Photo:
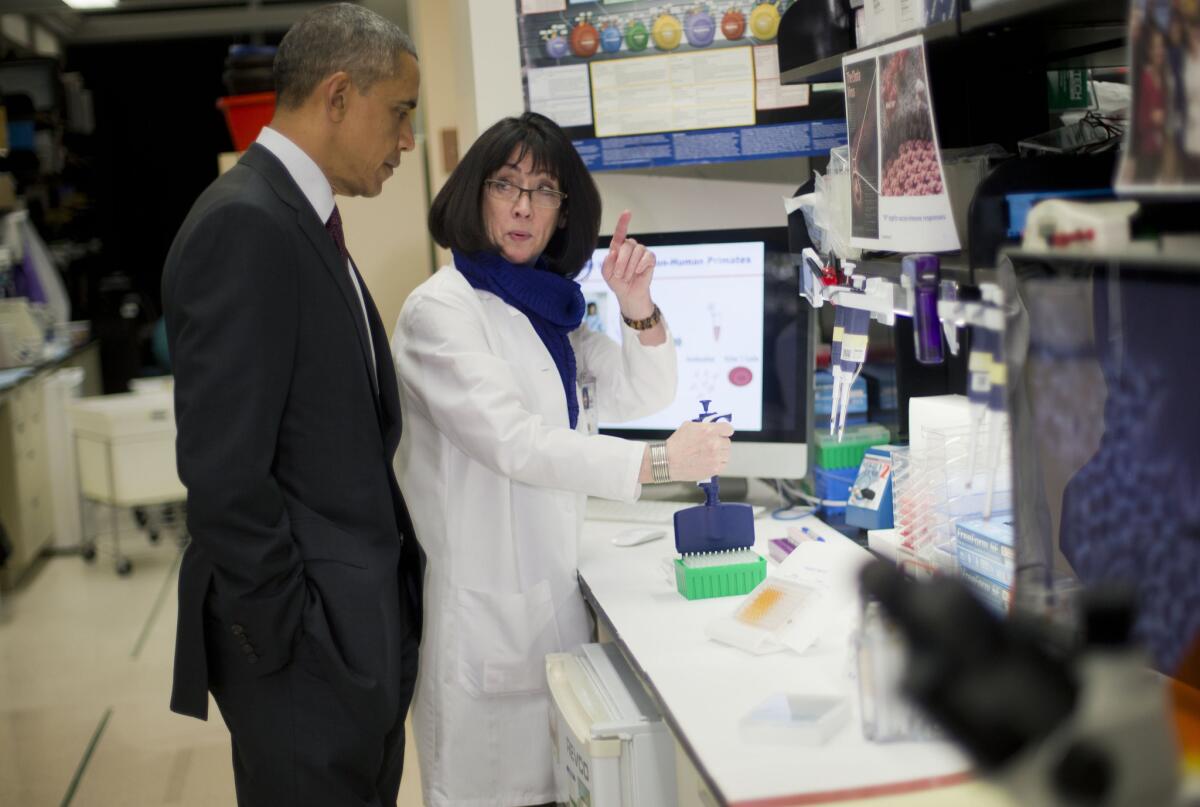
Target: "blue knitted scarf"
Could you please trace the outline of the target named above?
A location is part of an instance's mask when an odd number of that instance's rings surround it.
[[[571,429],[575,428],[578,421],[578,403],[576,395],[576,359],[567,335],[580,326],[586,309],[583,293],[576,282],[550,271],[543,257],[532,267],[513,264],[499,254],[484,252],[467,255],[453,250],[454,263],[473,288],[493,293],[526,316],[554,361],[563,385]]]

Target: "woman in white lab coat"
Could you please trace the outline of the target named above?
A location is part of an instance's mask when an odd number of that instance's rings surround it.
[[[396,466],[417,533],[429,556],[421,660],[413,716],[427,805],[530,805],[555,801],[544,656],[588,641],[592,629],[577,585],[577,549],[587,495],[634,501],[647,481],[700,480],[720,471],[729,455],[729,424],[684,424],[662,447],[589,433],[588,422],[633,420],[661,409],[675,399],[676,353],[664,319],[650,296],[655,256],[626,235],[630,214],[621,215],[602,274],[622,309],[624,346],[581,325],[586,305],[575,278],[590,260],[599,232],[600,200],[594,183],[565,133],[546,117],[529,113],[497,123],[474,144],[433,202],[429,223],[436,242],[453,250],[454,260],[415,290],[402,308],[393,342],[405,422]]]

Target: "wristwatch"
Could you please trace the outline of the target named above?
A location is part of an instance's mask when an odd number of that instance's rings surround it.
[[[622,318],[625,324],[634,330],[639,331],[643,331],[648,330],[654,327],[661,321],[662,317],[659,307],[656,304],[652,313],[649,317],[639,320],[633,320],[627,317],[622,314]]]
[[[649,443],[649,447],[651,463],[651,477],[653,483],[665,483],[671,481],[670,476],[666,445],[665,441],[655,441]]]

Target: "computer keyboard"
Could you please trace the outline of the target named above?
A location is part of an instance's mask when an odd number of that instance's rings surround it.
[[[698,503],[660,500],[647,500],[635,502],[623,502],[594,498],[589,498],[587,503],[586,518],[592,520],[668,525],[673,523],[674,515],[679,510],[694,506]],[[756,505],[752,509],[756,518],[766,509]]]

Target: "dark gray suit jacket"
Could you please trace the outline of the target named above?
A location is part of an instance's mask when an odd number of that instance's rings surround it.
[[[163,303],[175,376],[178,468],[188,492],[188,527],[193,538],[181,564],[172,710],[205,719],[210,688],[241,676],[265,676],[291,663],[294,652],[317,660],[327,681],[369,711],[389,699],[398,683],[400,640],[419,630],[424,560],[391,465],[402,429],[398,393],[387,337],[369,293],[363,288],[374,344],[379,388],[376,392],[362,310],[344,262],[321,221],[281,163],[266,149],[256,144],[198,198],[171,247],[163,274]]]

